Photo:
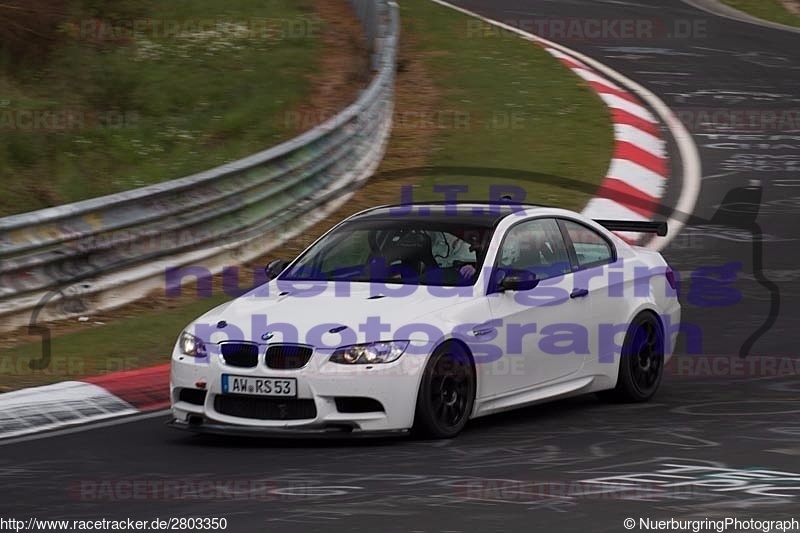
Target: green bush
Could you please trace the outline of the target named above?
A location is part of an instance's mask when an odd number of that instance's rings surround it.
[[[59,29],[69,16],[69,0],[4,0],[0,5],[0,49],[6,63],[15,66],[28,61],[34,61],[41,62],[60,38]]]

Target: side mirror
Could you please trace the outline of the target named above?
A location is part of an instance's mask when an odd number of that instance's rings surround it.
[[[510,291],[525,291],[533,289],[539,284],[539,280],[532,274],[528,276],[512,275],[507,275],[500,281],[499,288],[501,292]]]
[[[265,268],[265,272],[268,279],[270,280],[274,279],[289,265],[290,261],[284,260],[274,260],[268,264]]]

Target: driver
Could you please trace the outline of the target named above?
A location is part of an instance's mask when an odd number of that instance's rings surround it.
[[[465,264],[459,268],[459,276],[465,281],[473,281],[477,273],[476,267],[471,264]],[[478,255],[480,246],[479,237],[476,235],[464,236],[469,242],[469,252],[475,254],[476,260]]]
[[[471,264],[467,264],[462,266],[459,270],[459,276],[466,281],[472,281],[477,272],[475,267]]]

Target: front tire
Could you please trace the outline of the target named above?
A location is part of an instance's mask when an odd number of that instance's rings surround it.
[[[636,403],[648,401],[657,391],[663,377],[664,361],[664,338],[662,329],[656,318],[648,313],[642,313],[635,318],[628,329],[622,349],[617,384],[614,389],[600,392],[599,396],[605,400]]]
[[[415,434],[426,438],[443,439],[455,437],[465,426],[471,414],[474,405],[476,385],[474,368],[470,358],[463,347],[455,343],[448,343],[438,348],[430,358],[426,366],[418,394],[413,430]]]

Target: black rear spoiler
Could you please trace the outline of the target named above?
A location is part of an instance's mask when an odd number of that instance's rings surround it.
[[[648,222],[636,221],[614,220],[593,220],[597,223],[612,231],[637,232],[642,233],[654,233],[659,236],[667,236],[668,226],[666,222]]]

